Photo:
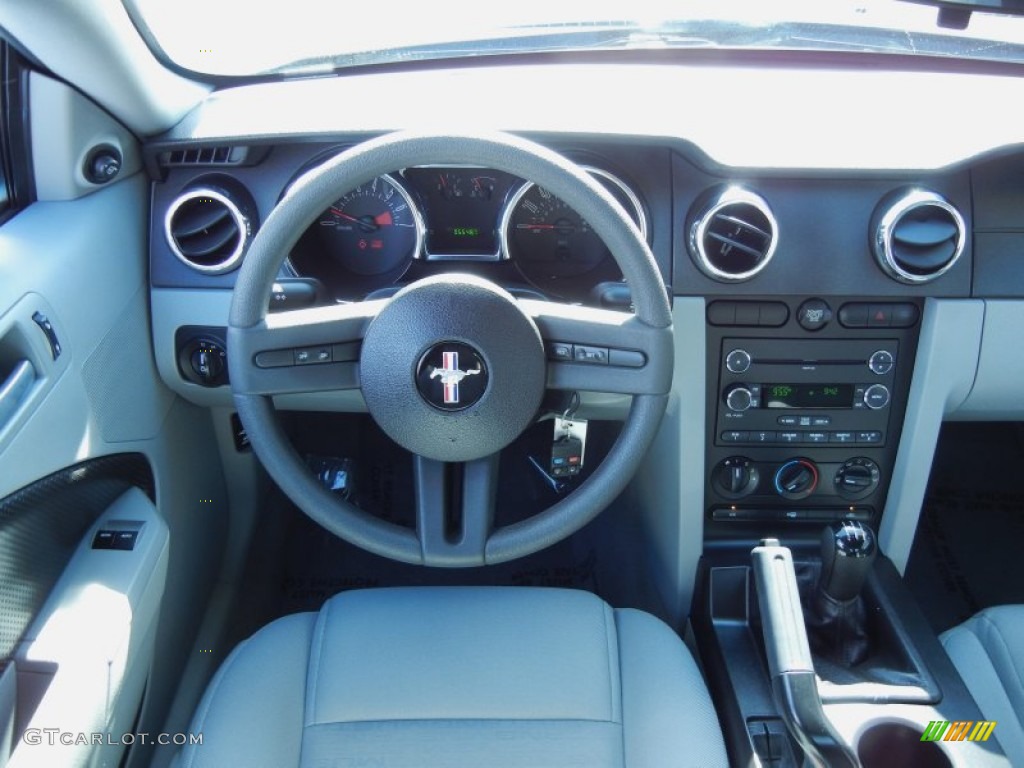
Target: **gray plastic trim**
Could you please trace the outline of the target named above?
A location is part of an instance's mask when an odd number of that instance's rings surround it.
[[[1024,399],[1020,383],[1024,380],[1024,355],[1020,354],[1021,344],[1021,330],[1024,326],[1024,301],[1000,301],[986,300],[984,307],[984,321],[977,372],[972,389],[967,397],[948,417],[952,420],[995,420],[1018,421],[1024,420]]]
[[[108,185],[90,182],[84,174],[86,160],[97,146],[108,145],[118,150],[122,158],[121,168],[113,184],[136,173],[142,168],[141,155],[137,141],[128,130],[81,94],[65,84],[34,72],[30,75],[31,131],[32,166],[35,178],[37,200],[69,200],[92,193]]]
[[[5,0],[3,10],[3,28],[56,75],[75,85],[139,135],[149,135],[173,126],[209,92],[210,88],[172,73],[156,60],[138,32],[120,0],[50,0],[44,3],[33,0]],[[37,122],[33,103],[33,123]]]
[[[666,413],[653,445],[631,485],[631,491],[638,500],[637,513],[642,520],[646,551],[651,554],[645,565],[665,606],[669,620],[675,626],[682,626],[690,612],[698,563],[703,551],[704,521],[704,486],[706,407],[705,361],[706,357],[705,300],[701,298],[678,298],[674,299],[674,360],[673,387]]]
[[[958,409],[970,393],[977,372],[985,310],[984,301],[928,299],[925,304],[920,337],[903,430],[879,532],[879,544],[901,573],[905,571],[916,531],[943,418]]]

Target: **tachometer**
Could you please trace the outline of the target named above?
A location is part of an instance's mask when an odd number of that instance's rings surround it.
[[[328,210],[324,211],[314,224],[318,239],[331,259],[350,272],[362,276],[381,276],[404,268],[420,250],[423,230],[422,221],[408,192],[390,176],[384,175],[354,189],[337,200]]]
[[[606,246],[589,224],[566,203],[543,188],[528,182],[511,198],[503,216],[501,231],[503,255],[515,262],[526,277],[543,288],[556,287],[559,281],[589,273],[606,262],[612,263]],[[645,239],[647,235],[647,222],[642,205],[637,197],[620,179],[601,169],[586,167],[587,171],[599,181],[616,199],[637,225]]]

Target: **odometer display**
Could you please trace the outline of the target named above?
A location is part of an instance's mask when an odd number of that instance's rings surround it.
[[[762,396],[765,408],[788,409],[833,408],[840,409],[851,408],[854,396],[854,386],[850,384],[791,384],[779,383],[762,385]]]

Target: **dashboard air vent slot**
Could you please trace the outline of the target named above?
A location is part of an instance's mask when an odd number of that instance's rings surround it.
[[[774,253],[777,241],[777,224],[768,204],[759,196],[741,187],[730,187],[715,194],[699,208],[699,214],[693,218],[690,228],[690,252],[697,266],[708,276],[719,281],[736,282],[750,279],[766,267]]]
[[[872,244],[875,257],[883,271],[895,280],[910,284],[923,283],[937,278],[953,267],[965,248],[966,230],[963,218],[957,209],[938,194],[925,190],[913,189],[899,192],[886,198],[876,212],[872,228],[873,235]]]
[[[209,274],[221,274],[238,266],[253,232],[253,206],[243,190],[229,191],[223,187],[205,184],[188,189],[175,200],[168,210],[165,221],[165,233],[172,252],[182,261],[194,269]]]
[[[171,150],[161,153],[160,158],[160,164],[165,167],[182,166],[196,166],[239,165],[244,163],[247,153],[247,147],[218,146],[218,147],[195,148]]]

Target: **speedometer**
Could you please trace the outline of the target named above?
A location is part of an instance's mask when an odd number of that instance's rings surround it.
[[[558,282],[592,272],[606,264],[613,265],[609,250],[587,221],[566,203],[542,187],[527,182],[511,198],[503,216],[501,234],[504,257],[514,261],[529,280],[543,288],[557,288]],[[647,234],[647,220],[640,200],[627,185],[609,172],[586,166],[587,171],[607,189],[632,219],[646,240]]]

